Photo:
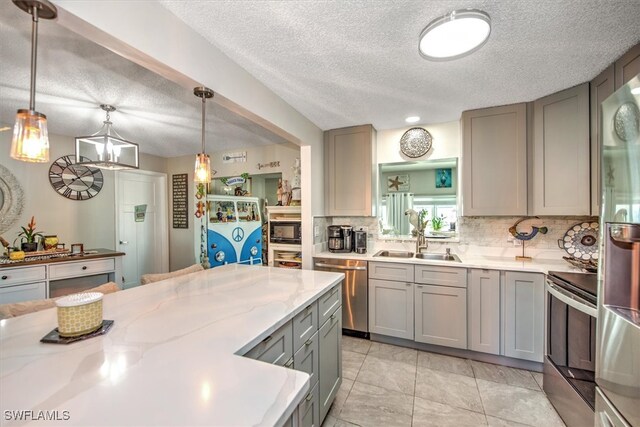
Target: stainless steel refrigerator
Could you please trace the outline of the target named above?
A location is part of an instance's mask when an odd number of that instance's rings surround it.
[[[601,236],[598,305],[598,323],[596,373],[596,405],[595,424],[599,426],[640,426],[640,74],[602,103],[602,133],[601,148],[602,204],[600,220]]]

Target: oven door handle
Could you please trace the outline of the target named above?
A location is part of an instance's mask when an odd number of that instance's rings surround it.
[[[327,268],[339,270],[360,271],[366,271],[368,267],[364,266],[360,267],[361,266],[351,266],[335,265],[323,263],[315,263],[315,266],[319,268]]]
[[[555,297],[562,302],[572,307],[577,310],[597,319],[597,307],[585,300],[577,296],[570,293],[559,287],[554,284],[547,281],[547,290],[551,295]]]

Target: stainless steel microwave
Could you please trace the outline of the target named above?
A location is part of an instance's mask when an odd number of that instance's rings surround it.
[[[301,244],[301,221],[270,221],[270,243]]]

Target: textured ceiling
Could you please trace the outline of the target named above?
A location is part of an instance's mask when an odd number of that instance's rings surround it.
[[[123,138],[139,143],[141,151],[165,157],[193,154],[201,150],[201,101],[192,94],[192,88],[184,88],[153,73],[81,37],[52,21],[42,20],[39,26],[39,39],[36,96],[36,110],[47,115],[50,133],[72,136],[92,134],[100,129],[105,116],[98,104],[112,104],[119,109],[111,115],[113,127]],[[30,16],[7,1],[0,12],[0,127],[13,126],[17,108],[28,108],[31,22]],[[285,142],[282,138],[212,102],[207,102],[207,152],[220,151]]]
[[[463,110],[532,100],[591,79],[629,48],[640,41],[640,0],[456,0],[246,1],[226,0],[210,1],[160,1],[164,6],[192,27],[322,129],[370,123],[379,129],[405,127],[404,117],[418,115],[423,123],[437,123],[458,119]],[[492,18],[492,32],[488,43],[474,54],[452,62],[429,62],[418,55],[418,35],[430,21],[453,10],[462,8],[476,8],[486,11]]]

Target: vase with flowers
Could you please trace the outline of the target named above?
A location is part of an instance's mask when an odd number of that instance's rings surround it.
[[[30,221],[26,227],[21,227],[22,231],[18,233],[18,237],[21,241],[21,247],[22,251],[27,252],[32,252],[37,250],[38,244],[36,240],[37,237],[43,238],[42,232],[36,232],[36,223],[33,215]],[[15,247],[15,241],[14,244]]]

